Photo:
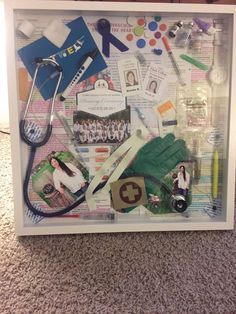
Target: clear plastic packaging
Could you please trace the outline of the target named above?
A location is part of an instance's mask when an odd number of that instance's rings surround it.
[[[177,94],[177,111],[178,115],[177,119],[178,123],[178,127],[182,129],[197,129],[207,127],[211,124],[211,91],[210,87],[206,84],[202,82],[196,82],[191,85],[191,89],[179,87]]]

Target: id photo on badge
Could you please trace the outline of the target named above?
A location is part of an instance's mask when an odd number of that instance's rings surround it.
[[[147,91],[153,94],[156,94],[158,89],[158,85],[157,81],[152,78],[151,78],[148,83],[147,87],[146,88]]]
[[[131,69],[133,70],[124,71],[125,80],[126,84],[126,87],[135,86],[139,84],[137,77],[137,70],[135,69]]]

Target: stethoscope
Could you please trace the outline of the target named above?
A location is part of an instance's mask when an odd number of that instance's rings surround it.
[[[68,212],[73,209],[84,201],[85,197],[83,196],[74,203],[66,208],[57,211],[49,212],[45,212],[41,210],[38,206],[34,206],[31,202],[29,196],[28,190],[31,173],[36,152],[37,148],[38,148],[46,144],[49,140],[51,136],[52,132],[52,126],[54,106],[57,93],[61,82],[62,76],[62,69],[56,61],[52,59],[44,58],[35,58],[36,66],[35,72],[33,78],[30,92],[22,119],[20,121],[20,135],[22,139],[30,148],[30,153],[26,172],[23,184],[23,194],[24,200],[29,210],[36,215],[44,217],[54,217],[62,215]],[[39,71],[41,67],[47,65],[54,67],[59,74],[56,84],[51,103],[50,116],[46,131],[43,137],[37,125],[26,120],[29,107],[32,100],[36,79]]]
[[[33,214],[44,217],[55,217],[60,216],[67,213],[85,201],[85,195],[81,195],[74,203],[65,208],[55,211],[45,212],[38,206],[34,206],[31,202],[29,196],[28,190],[31,173],[36,152],[37,148],[38,148],[46,144],[49,140],[51,136],[52,132],[52,126],[54,106],[56,97],[60,84],[62,77],[62,69],[56,61],[52,59],[46,58],[35,58],[36,67],[32,82],[30,93],[27,101],[26,108],[24,112],[23,117],[20,121],[20,135],[22,139],[30,148],[30,153],[26,172],[25,177],[23,184],[23,194],[24,200],[28,208]],[[34,123],[28,123],[26,119],[29,107],[32,100],[36,80],[38,72],[41,67],[46,65],[49,65],[54,67],[59,74],[55,89],[53,95],[51,103],[50,116],[49,122],[47,126],[45,134],[43,136],[39,130],[38,126]],[[157,184],[163,187],[166,192],[170,195],[170,204],[172,209],[176,211],[181,213],[185,211],[187,207],[187,203],[183,195],[174,195],[172,192],[163,182],[152,176],[144,174],[135,174],[134,176],[143,176],[145,180],[150,180],[152,183]],[[93,193],[95,193],[106,185],[106,181],[99,184]],[[120,178],[127,178],[130,176],[124,175]]]

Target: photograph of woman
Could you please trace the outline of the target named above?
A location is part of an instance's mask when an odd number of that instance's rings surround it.
[[[152,93],[155,94],[157,93],[157,82],[155,80],[151,80],[148,86],[147,90]]]
[[[132,70],[128,71],[125,73],[126,83],[126,87],[138,85],[138,84],[135,73],[133,73],[137,71],[136,70],[130,71]]]
[[[187,197],[189,189],[190,181],[190,175],[186,170],[184,165],[182,165],[179,167],[179,171],[176,179],[174,179],[174,183],[176,180],[178,183],[178,193],[186,197]]]
[[[55,188],[62,194],[64,194],[65,190],[64,186],[65,187],[72,193],[78,197],[83,194],[86,190],[88,186],[88,183],[83,176],[82,172],[75,166],[71,163],[65,163],[58,158],[54,156],[52,157],[51,157],[49,161],[50,165],[54,168],[53,175],[53,180]]]

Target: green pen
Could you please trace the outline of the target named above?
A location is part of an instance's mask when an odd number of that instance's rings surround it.
[[[180,58],[190,63],[200,69],[204,71],[207,71],[208,70],[208,66],[193,58],[185,54],[181,54],[180,57]]]

